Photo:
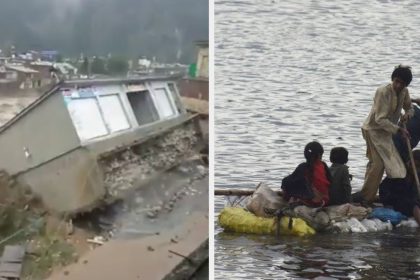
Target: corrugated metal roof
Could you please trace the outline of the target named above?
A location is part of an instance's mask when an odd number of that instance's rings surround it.
[[[30,63],[32,64],[30,65],[43,66],[53,66],[53,63],[52,62],[44,61],[35,61]]]
[[[178,75],[156,75],[136,76],[124,78],[114,78],[92,79],[80,79],[70,80],[64,81],[63,86],[80,86],[103,85],[119,83],[132,83],[149,81],[168,80],[174,80],[182,78],[182,76],[177,74]]]
[[[77,71],[77,68],[70,64],[66,62],[62,63],[57,63],[53,64],[53,68],[54,67],[59,69],[61,73],[66,74],[70,73],[69,72],[69,70],[76,71]]]

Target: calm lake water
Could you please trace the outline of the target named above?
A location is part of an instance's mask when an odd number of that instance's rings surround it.
[[[413,67],[414,79],[409,88],[412,97],[420,97],[420,1],[322,1],[252,0],[223,1],[215,0],[215,187],[254,187],[258,182],[266,181],[274,188],[279,188],[283,177],[289,174],[303,159],[303,148],[308,141],[317,140],[325,147],[324,160],[328,162],[330,149],[335,146],[345,146],[349,151],[349,166],[354,178],[352,182],[354,192],[361,187],[366,166],[365,145],[360,128],[371,107],[374,93],[377,87],[389,81],[394,65],[407,64]],[[228,234],[223,232],[215,220],[215,279],[288,279],[292,278],[343,279],[407,279],[420,278],[420,230],[365,234],[320,235],[305,239],[290,237],[278,241],[270,237]],[[215,197],[216,219],[225,202],[223,197]]]

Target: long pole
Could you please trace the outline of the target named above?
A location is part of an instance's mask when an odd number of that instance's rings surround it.
[[[408,137],[404,137],[406,141],[407,146],[410,159],[410,161],[414,176],[416,184],[418,195],[420,199],[420,184],[414,159],[413,155],[410,141]],[[402,125],[405,130],[406,128],[406,126],[404,122]]]
[[[217,196],[248,196],[252,195],[255,191],[255,189],[251,189],[237,188],[236,189],[230,188],[232,189],[225,188],[227,189],[216,189],[214,190],[214,194]],[[282,195],[282,191],[275,191],[277,194]]]

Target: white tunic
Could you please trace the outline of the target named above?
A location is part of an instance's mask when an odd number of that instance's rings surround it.
[[[392,89],[392,84],[388,84],[377,89],[374,99],[374,103],[370,112],[362,127],[368,134],[374,146],[384,163],[386,174],[391,178],[404,178],[406,175],[406,168],[392,140],[392,135],[398,132],[399,128],[398,123],[402,109],[413,117],[414,111],[411,102],[410,96],[407,88],[405,88],[398,94]]]

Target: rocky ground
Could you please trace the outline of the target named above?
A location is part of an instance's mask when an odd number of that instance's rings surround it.
[[[128,195],[125,199],[105,209],[85,215],[74,222],[76,227],[81,227],[95,232],[103,238],[104,244],[99,248],[87,253],[76,263],[53,274],[52,279],[62,279],[63,275],[68,279],[113,279],[118,276],[123,276],[127,279],[136,279],[136,275],[143,279],[181,279],[177,273],[171,274],[186,256],[192,255],[196,261],[194,265],[186,264],[190,270],[188,278],[196,269],[201,268],[191,279],[208,279],[208,266],[203,260],[208,260],[208,214],[208,168],[200,162],[193,160],[183,164],[150,181],[148,185],[144,186]],[[112,266],[112,271],[97,269],[102,266]],[[150,278],[145,275],[156,275],[156,278]],[[207,243],[207,249],[198,247],[203,247],[203,243]],[[150,254],[150,259],[144,256]],[[198,258],[195,254],[201,254]]]

